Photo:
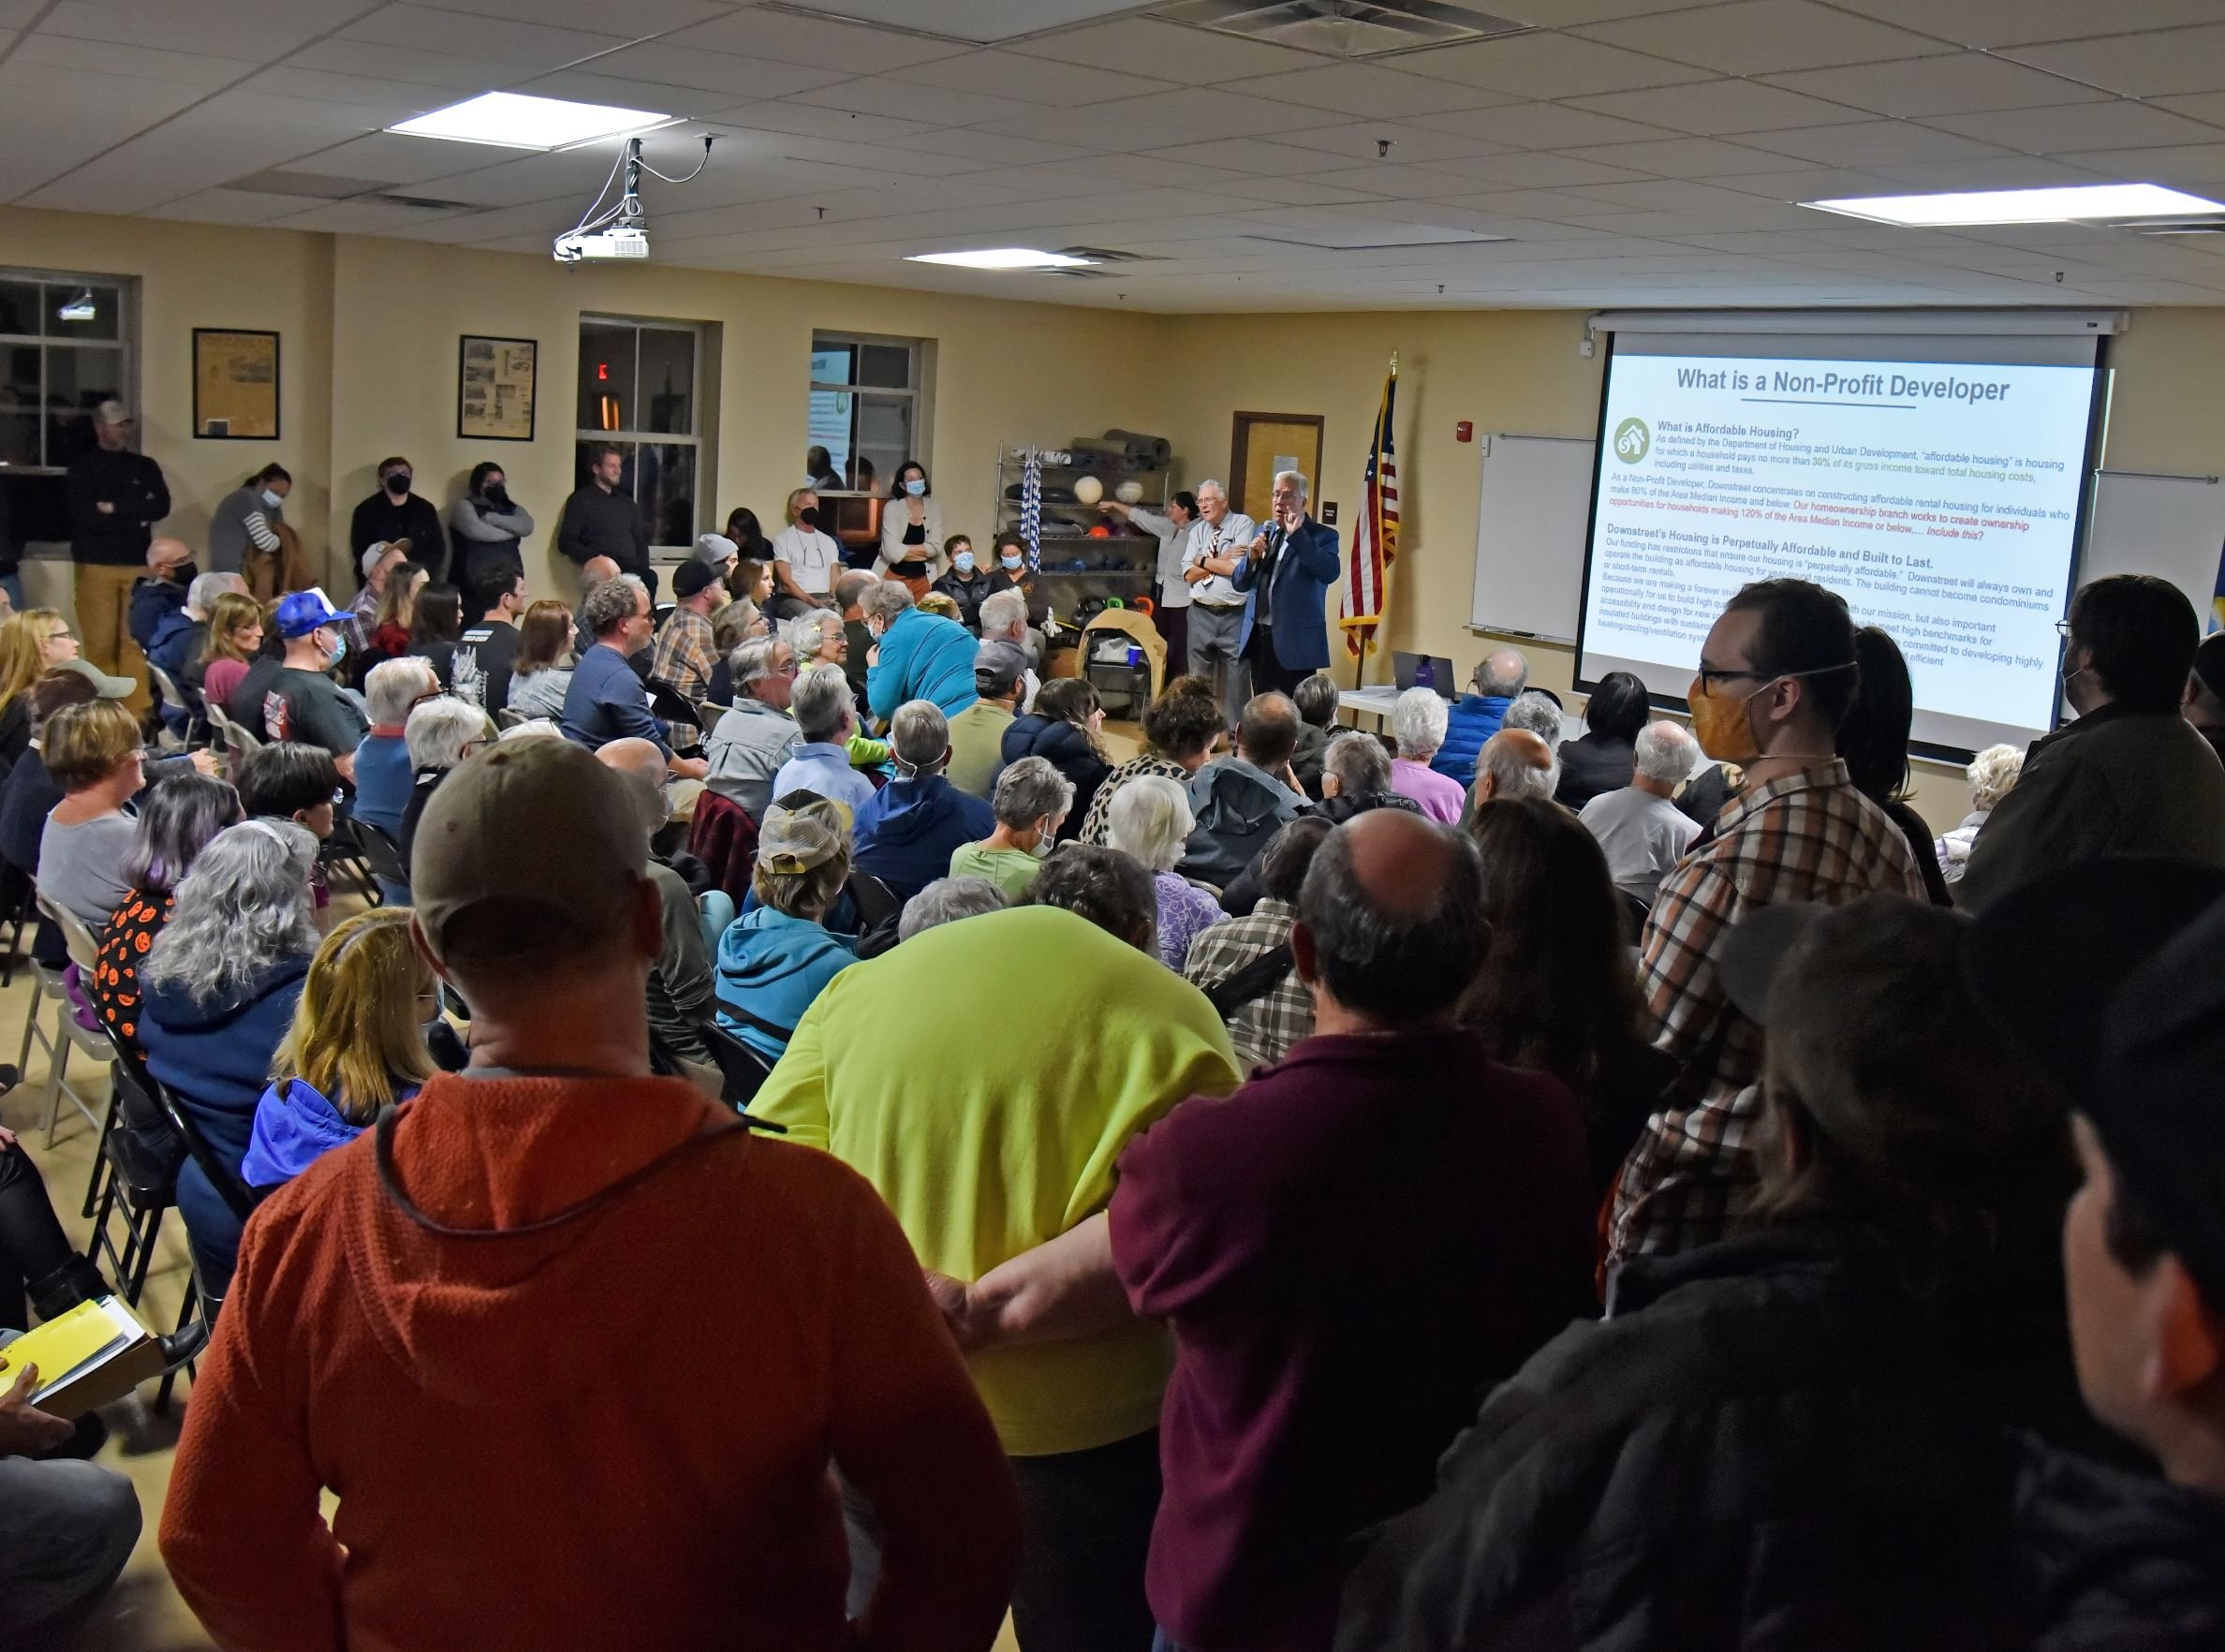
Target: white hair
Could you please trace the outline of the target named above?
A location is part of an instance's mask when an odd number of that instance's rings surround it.
[[[1070,811],[1076,788],[1046,760],[1037,755],[1019,759],[1002,771],[995,785],[992,804],[997,822],[1014,830],[1024,830],[1042,819],[1061,819]]]
[[[249,586],[239,573],[212,570],[198,574],[188,587],[187,605],[197,612],[206,615],[213,607],[217,597],[226,594],[249,595]]]
[[[1166,775],[1147,774],[1129,779],[1112,797],[1107,812],[1110,846],[1129,854],[1153,873],[1171,871],[1181,859],[1196,821],[1184,788]]]
[[[412,770],[452,769],[464,760],[465,745],[486,738],[486,721],[482,710],[454,696],[443,695],[420,704],[409,714],[405,730],[405,746]]]
[[[1972,789],[1974,809],[1983,812],[1993,809],[2018,782],[2025,759],[2024,748],[2001,743],[1978,753],[1966,770],[1966,777]]]
[[[316,835],[295,822],[256,819],[230,827],[213,837],[176,889],[174,913],[155,942],[139,972],[145,987],[180,986],[198,1005],[220,1004],[243,992],[258,973],[283,959],[314,954],[321,938],[315,922],[310,879],[318,850]]]
[[[745,690],[753,684],[776,676],[776,653],[781,641],[771,637],[749,639],[735,648],[729,657],[730,674],[736,690]]]
[[[1557,786],[1559,766],[1557,760],[1545,768],[1536,767],[1526,760],[1525,747],[1518,742],[1495,740],[1486,742],[1478,762],[1477,780],[1479,786],[1487,774],[1494,779],[1494,799],[1530,797],[1550,801]]]
[[[884,579],[865,591],[859,601],[862,620],[877,619],[891,623],[902,612],[916,606],[914,597],[907,586],[898,581]]]
[[[907,941],[921,932],[945,923],[1004,909],[1008,904],[1002,889],[991,880],[977,877],[947,877],[929,883],[906,904],[898,925],[898,941]]]
[[[939,773],[950,749],[949,721],[936,702],[921,700],[901,703],[891,719],[889,736],[893,758],[900,771],[908,774]]]
[[[1435,755],[1444,743],[1449,721],[1447,703],[1433,688],[1414,687],[1400,694],[1393,705],[1392,715],[1392,731],[1402,758],[1423,762]]]
[[[1277,483],[1288,481],[1291,483],[1300,500],[1306,500],[1309,496],[1309,481],[1304,473],[1292,469],[1275,471],[1273,480]]]
[[[544,738],[563,738],[562,730],[555,721],[546,717],[535,717],[514,725],[501,731],[498,737],[499,741],[523,741]]]
[[[842,734],[847,717],[855,715],[855,699],[842,668],[823,662],[803,672],[797,679],[789,708],[800,731],[807,742],[830,742]]]
[[[372,722],[389,727],[404,722],[415,702],[424,696],[440,692],[437,675],[430,662],[420,657],[407,656],[388,659],[373,667],[365,679],[365,695]]]
[[[1323,754],[1323,774],[1336,776],[1342,797],[1360,798],[1390,790],[1392,779],[1391,762],[1378,736],[1351,729],[1331,738]]]
[[[1002,638],[1015,629],[1024,629],[1027,617],[1026,598],[1019,592],[1009,588],[993,593],[980,603],[977,614],[983,638]]]
[[[839,635],[844,624],[839,614],[832,611],[816,609],[788,620],[780,627],[780,640],[786,642],[800,660],[817,655],[823,644],[830,626]]]
[[[1641,730],[1634,742],[1636,774],[1651,780],[1672,785],[1685,779],[1691,773],[1698,751],[1696,739],[1677,723],[1657,719]]]
[[[1564,737],[1564,721],[1560,708],[1542,693],[1532,690],[1522,693],[1511,701],[1503,715],[1502,728],[1524,730],[1536,734],[1545,742],[1549,750],[1556,751]]]
[[[1527,683],[1528,662],[1517,650],[1507,649],[1496,651],[1480,661],[1472,676],[1477,691],[1483,696],[1511,698],[1520,694]]]

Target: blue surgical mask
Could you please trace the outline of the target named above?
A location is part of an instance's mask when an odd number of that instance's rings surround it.
[[[923,479],[913,478],[905,483],[905,493],[911,497],[923,497],[927,491],[927,484]]]
[[[260,499],[267,509],[276,509],[282,505],[282,496],[273,491],[266,489],[260,492]]]
[[[336,667],[346,658],[348,649],[347,640],[345,634],[334,633],[334,647],[330,663],[330,667]]]
[[[969,574],[974,570],[976,564],[973,553],[969,551],[962,551],[954,553],[951,559],[953,569],[962,574]]]
[[[1000,562],[1003,568],[1009,570],[1017,570],[1023,567],[1024,557],[1017,552],[1008,552],[1000,554]]]

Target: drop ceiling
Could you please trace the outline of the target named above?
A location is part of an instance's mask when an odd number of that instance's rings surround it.
[[[544,255],[607,176],[615,143],[544,155],[395,136],[385,126],[497,88],[670,111],[682,123],[649,139],[650,160],[669,172],[692,165],[704,132],[720,136],[710,169],[689,185],[645,187],[655,263],[1161,312],[1505,306],[2225,302],[2225,235],[2156,238],[2081,225],[1912,231],[1813,213],[1801,199],[2140,181],[2225,199],[2225,0],[1488,0],[1521,33],[1350,62],[1202,30],[1109,0],[0,0],[0,198],[24,206],[396,237]],[[1134,258],[1083,276],[982,273],[903,261],[914,252],[1007,245],[1110,247]]]

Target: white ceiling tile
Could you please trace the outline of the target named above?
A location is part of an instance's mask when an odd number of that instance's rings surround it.
[[[904,70],[902,79],[921,84],[1043,104],[1076,105],[1105,101],[1172,88],[1166,81],[1109,71],[1095,66],[1062,63],[1051,58],[1024,56],[999,50],[987,50],[936,60]]]
[[[751,0],[626,0],[622,11],[615,10],[609,0],[439,0],[441,9],[593,32],[622,32],[634,37],[659,34],[726,15]]]
[[[1275,132],[1320,125],[1320,112],[1295,104],[1233,96],[1220,91],[1191,87],[1094,105],[1088,112],[1134,123],[1133,131],[1142,135],[1161,125],[1202,137],[1272,136]]]
[[[1492,93],[1416,73],[1362,63],[1345,63],[1232,82],[1223,90],[1231,96],[1276,100],[1346,115],[1395,120],[1418,114],[1438,113],[1518,99],[1510,95]]]
[[[1750,75],[1923,55],[1951,50],[1946,44],[1805,0],[1736,0],[1731,3],[1586,27],[1585,36],[1736,75]]]
[[[646,106],[664,115],[685,119],[703,118],[710,111],[726,109],[732,93],[718,89],[691,88],[681,84],[600,75],[578,69],[563,69],[511,81],[499,72],[487,86],[529,95],[632,108]],[[437,109],[459,99],[452,95],[433,105]]]
[[[2053,157],[2118,181],[2153,183],[2197,191],[2220,199],[2218,191],[2225,186],[2225,141],[2212,144],[2070,153]]]
[[[1571,192],[1584,199],[1623,211],[1684,212],[1702,217],[1719,213],[1748,213],[1757,206],[1757,199],[1691,180],[1662,179],[1626,184],[1583,186]]]
[[[992,42],[1097,19],[1131,7],[1133,0],[788,0],[792,5],[962,39]]]
[[[518,65],[472,59],[461,55],[330,37],[307,46],[287,59],[287,66],[364,79],[405,82],[451,89],[463,96],[508,85],[527,77],[531,71]]]
[[[1569,100],[1579,108],[1698,136],[1721,136],[1746,132],[1858,121],[1865,118],[1863,111],[1751,81],[1726,79],[1670,87],[1655,88]]]
[[[2130,100],[2115,99],[2059,108],[1932,116],[1924,123],[1979,140],[2034,154],[2058,154],[2070,151],[2179,145],[2218,140],[2218,130],[2191,118]]]
[[[917,83],[906,74],[849,80],[796,96],[795,103],[877,115],[937,125],[973,125],[1027,111],[1039,106],[1021,100]]]
[[[2202,26],[2132,34],[2052,45],[2011,48],[2007,54],[2027,64],[2079,79],[2130,96],[2153,96],[2225,90],[2225,22]]]
[[[1980,49],[2083,37],[2101,33],[2161,28],[2212,21],[2217,15],[2216,0],[2109,0],[2107,7],[2097,7],[2092,0],[1834,0],[1841,7]]]
[[[1054,164],[1060,161],[1085,158],[1093,152],[1078,146],[1063,145],[962,128],[945,128],[910,134],[903,140],[906,147],[957,158],[971,159],[988,165]]]
[[[1263,42],[1230,37],[1146,17],[1133,17],[1014,43],[1008,49],[1027,55],[1157,78],[1183,84],[1216,84],[1243,78],[1317,66],[1320,60],[1311,54]]]
[[[1544,28],[1559,28],[1685,7],[1691,0],[1493,0],[1488,8],[1492,15]]]
[[[220,7],[178,4],[176,0],[142,0],[139,3],[106,3],[102,0],[62,0],[37,21],[42,33],[113,43],[271,62],[375,8],[369,0],[228,0]]]
[[[2050,158],[2021,155],[1908,164],[1879,169],[1896,184],[1896,193],[2012,189],[2084,184],[2104,181],[2096,173]]]
[[[1385,158],[1403,164],[1434,164],[1487,154],[1507,152],[1504,145],[1392,122],[1360,122],[1281,134],[1275,141],[1352,160]],[[1388,156],[1378,157],[1378,144],[1387,139],[1392,144]]]
[[[1397,199],[1431,199],[1476,192],[1482,181],[1466,170],[1466,163],[1451,163],[1439,168],[1402,167],[1387,161],[1367,166],[1338,170],[1326,169],[1313,176],[1315,181],[1335,187],[1363,190]]]
[[[2150,99],[2155,105],[2211,125],[2225,128],[2225,91],[2165,96]]]
[[[961,183],[1006,191],[1003,199],[1047,200],[1126,192],[1134,186],[1131,181],[1085,168],[1045,166],[999,168],[968,174]],[[1229,173],[1216,174],[1225,177],[1236,177]]]
[[[1241,172],[1272,176],[1298,176],[1317,173],[1327,167],[1319,152],[1275,141],[1240,138],[1164,146],[1144,151],[1138,158],[1146,162],[1165,161],[1200,164]]]
[[[218,188],[201,191],[144,211],[141,215],[215,224],[255,225],[318,205],[316,198],[275,195],[266,193]]]
[[[1975,52],[1774,76],[1772,84],[1901,119],[2058,106],[2102,99],[2107,96],[2094,88],[1998,58]]]
[[[1672,130],[1559,104],[1527,103],[1505,107],[1416,118],[1412,124],[1431,129],[1518,148],[1541,150],[1675,137]]]
[[[997,135],[1114,153],[1170,148],[1200,141],[1214,135],[1213,131],[1196,131],[1167,121],[1142,122],[1112,104],[1065,108],[1040,108],[978,128]]]
[[[1556,189],[1582,184],[1629,182],[1643,175],[1625,169],[1563,154],[1514,153],[1478,157],[1465,164],[1464,170],[1499,184],[1521,189]]]
[[[642,41],[589,58],[575,72],[656,85],[729,94],[720,108],[744,97],[782,97],[829,85],[846,78],[838,71],[681,46],[665,41]],[[688,101],[709,108],[708,100],[697,98]],[[646,95],[638,88],[630,96],[639,98]]]
[[[1548,190],[1529,189],[1489,191],[1447,199],[1445,205],[1496,215],[1547,219],[1583,216],[1597,210],[1599,203],[1580,197]]]
[[[1250,176],[1229,168],[1169,158],[1161,155],[1123,155],[1100,154],[1090,157],[1086,164],[1090,171],[1121,180],[1135,187],[1192,187],[1217,189],[1224,184]]]
[[[34,33],[24,37],[7,60],[12,64],[45,68],[80,69],[167,82],[182,88],[214,90],[241,80],[263,66],[255,61]]]
[[[273,221],[274,227],[305,230],[368,234],[415,227],[467,214],[445,214],[376,199],[327,201]]]
[[[677,30],[663,37],[670,43],[859,74],[884,73],[962,52],[965,47],[874,27],[753,7],[714,21]]]
[[[1705,78],[1677,63],[1566,34],[1534,33],[1455,45],[1407,54],[1399,60],[1406,71],[1524,96],[1549,99],[1671,84]]]
[[[1816,167],[1761,174],[1736,174],[1705,180],[1728,189],[1786,202],[1902,192],[1884,172],[1866,172],[1835,168]]]
[[[1245,199],[1305,206],[1360,202],[1374,199],[1373,193],[1328,185],[1312,179],[1249,177],[1235,178],[1216,187],[1222,193]]]
[[[313,156],[276,166],[275,170],[359,179],[376,184],[414,184],[487,167],[518,155],[515,150],[378,131],[320,149]]]
[[[1856,168],[1924,161],[1963,159],[2005,153],[1999,148],[1925,126],[1899,121],[1879,121],[1816,128],[1742,134],[1741,143],[1822,165],[1837,165]]]
[[[706,111],[701,118],[716,124],[753,130],[787,133],[799,137],[867,144],[897,141],[929,129],[923,123],[856,111],[827,109],[786,99],[756,101],[723,111]]]
[[[340,31],[343,38],[376,45],[436,52],[541,70],[554,69],[625,44],[620,35],[546,27],[536,23],[474,16],[409,4],[388,4]]]
[[[367,120],[385,125],[442,107],[453,101],[447,89],[300,67],[290,63],[265,67],[240,84],[243,91],[346,105],[363,110]]]
[[[1747,172],[1766,172],[1782,170],[1782,156],[1776,154],[1708,138],[1684,138],[1584,148],[1565,152],[1569,157],[1669,178],[1697,178]]]

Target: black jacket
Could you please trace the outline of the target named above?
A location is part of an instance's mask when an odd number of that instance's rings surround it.
[[[398,503],[382,489],[359,503],[352,515],[349,540],[359,588],[361,584],[361,554],[372,544],[405,538],[410,541],[410,559],[429,568],[435,583],[447,577],[448,547],[438,510],[431,502],[412,494]]]
[[[1339,824],[1358,814],[1376,808],[1390,808],[1418,815],[1422,812],[1419,804],[1398,792],[1378,792],[1353,796],[1341,795],[1313,804],[1305,812]],[[1224,887],[1218,900],[1223,910],[1233,917],[1250,916],[1264,893],[1259,876],[1259,861],[1256,857]]]
[[[1634,743],[1593,730],[1573,741],[1564,741],[1557,749],[1563,769],[1554,800],[1572,811],[1579,811],[1598,795],[1630,786],[1634,770]]]
[[[1078,834],[1098,789],[1112,769],[1095,751],[1080,728],[1066,721],[1033,713],[1015,719],[1004,731],[1000,752],[1005,767],[1030,755],[1043,758],[1074,786],[1074,799],[1058,834],[1059,842],[1072,841]]]
[[[954,569],[934,582],[932,590],[950,596],[958,606],[960,622],[969,630],[980,633],[979,609],[980,604],[995,588],[991,571],[978,568],[972,576],[962,576]]]
[[[640,509],[630,494],[616,491],[606,493],[593,483],[576,490],[565,503],[558,536],[558,548],[565,556],[580,566],[597,554],[610,556],[622,571],[646,576],[649,571],[649,536]]]
[[[111,452],[96,448],[81,454],[69,466],[66,484],[72,533],[72,560],[78,563],[114,566],[144,566],[152,525],[170,514],[171,502],[163,473],[152,457],[130,451]],[[105,502],[113,508],[105,514],[96,508]]]
[[[2032,1442],[2021,1484],[2017,1518],[2019,1540],[2040,1598],[2041,1630],[2034,1642],[2035,1652],[2211,1652],[2225,1645],[2225,1497],[2168,1484],[2150,1473],[2106,1467]]]
[[[1611,1320],[1569,1328],[1487,1399],[1476,1426],[1445,1456],[1432,1500],[1391,1524],[1348,1581],[1337,1645],[1342,1652],[1368,1649],[1770,1649],[1775,1652],[1984,1652],[2028,1645],[2035,1613],[2012,1528],[2023,1423],[2060,1438],[2091,1438],[2071,1376],[2058,1288],[2044,1255],[2015,1271],[1911,1278],[1881,1238],[1853,1224],[1813,1220],[1769,1228],[1672,1257],[1633,1259],[1616,1276]]]

